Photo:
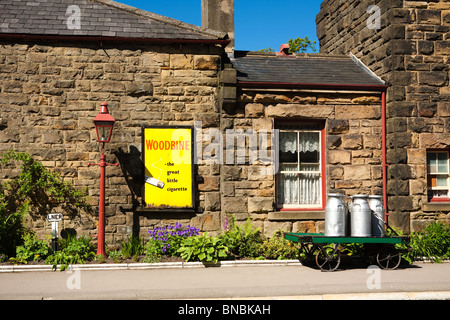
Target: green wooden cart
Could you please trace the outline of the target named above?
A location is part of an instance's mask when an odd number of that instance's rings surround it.
[[[295,242],[300,244],[301,249],[305,256],[315,260],[316,265],[323,271],[334,271],[339,267],[341,260],[341,250],[348,244],[363,244],[363,249],[365,254],[372,259],[376,259],[376,263],[383,269],[388,269],[392,270],[397,268],[400,264],[401,260],[401,251],[394,246],[397,244],[409,244],[409,237],[401,236],[371,237],[328,237],[320,233],[285,233],[285,239]]]

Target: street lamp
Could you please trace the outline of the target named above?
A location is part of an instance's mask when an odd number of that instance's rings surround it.
[[[108,104],[102,101],[100,111],[97,116],[93,119],[96,128],[97,136],[98,141],[104,144],[109,142],[110,140],[115,120],[108,112]]]
[[[102,101],[100,111],[93,121],[95,126],[98,140],[102,145],[102,151],[99,164],[88,163],[88,166],[95,165],[99,165],[101,170],[100,181],[99,215],[98,232],[98,244],[97,255],[102,255],[106,258],[105,247],[105,168],[109,165],[118,166],[118,163],[114,164],[105,163],[104,145],[110,141],[115,121],[108,111],[108,104]]]

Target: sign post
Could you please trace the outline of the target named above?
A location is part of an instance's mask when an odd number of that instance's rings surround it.
[[[144,199],[145,209],[156,210],[183,210],[190,211],[194,210],[194,188],[193,159],[194,155],[193,140],[193,127],[144,127],[142,136],[143,138],[143,160],[145,168],[145,176]]]
[[[53,251],[57,251],[58,231],[58,222],[62,220],[63,219],[63,215],[60,213],[54,213],[52,214],[48,214],[47,218],[50,223],[51,221],[52,227],[52,249]]]

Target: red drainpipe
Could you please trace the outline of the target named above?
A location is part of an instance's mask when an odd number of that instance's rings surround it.
[[[387,168],[388,166],[386,158],[386,88],[382,93],[382,159],[383,193],[383,202],[385,209],[386,213],[385,214],[385,223],[387,224],[388,223],[388,219],[389,213],[388,214],[387,195]]]

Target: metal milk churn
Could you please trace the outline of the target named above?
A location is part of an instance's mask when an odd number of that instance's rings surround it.
[[[346,235],[346,222],[348,213],[347,206],[344,200],[344,195],[335,193],[337,194],[329,194],[327,204],[325,208],[325,236],[334,237],[342,237]]]
[[[355,195],[351,197],[353,200],[351,206],[351,236],[356,237],[371,237],[371,210],[367,201],[367,195]]]
[[[371,210],[371,230],[372,236],[381,237],[385,237],[385,210],[383,206],[382,200],[382,196],[378,195],[369,196],[369,206]]]

